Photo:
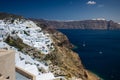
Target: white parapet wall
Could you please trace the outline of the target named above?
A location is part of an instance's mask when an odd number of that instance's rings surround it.
[[[15,52],[11,50],[8,50],[0,49],[0,75],[1,75],[3,80],[5,79],[6,80],[6,79],[9,80],[15,80]]]

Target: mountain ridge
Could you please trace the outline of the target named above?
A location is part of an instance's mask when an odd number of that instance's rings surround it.
[[[51,28],[58,29],[91,29],[96,30],[94,29],[103,30],[115,30],[120,29],[120,24],[115,22],[111,20],[110,21],[104,20],[88,20],[74,21],[58,21],[52,20],[54,21],[50,20],[38,19],[34,19],[30,18],[30,20],[31,20],[38,23],[39,25],[39,23],[43,23],[47,25]]]

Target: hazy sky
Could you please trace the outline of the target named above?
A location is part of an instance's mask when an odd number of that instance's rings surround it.
[[[0,0],[0,12],[5,12],[17,14],[25,16],[25,17],[40,18],[54,20],[81,20],[97,18],[101,18],[101,17],[105,18],[109,20],[112,19],[112,20],[120,22],[120,0]]]

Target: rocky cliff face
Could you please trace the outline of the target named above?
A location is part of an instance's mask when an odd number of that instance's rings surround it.
[[[67,80],[78,80],[76,79],[81,80],[100,80],[100,78],[94,74],[85,69],[83,65],[82,64],[81,60],[77,53],[74,52],[70,49],[74,47],[69,41],[67,37],[68,36],[66,36],[60,32],[55,30],[56,29],[52,29],[48,27],[45,27],[49,25],[44,25],[43,28],[44,26],[44,31],[47,31],[51,36],[54,42],[55,49],[51,54],[47,54],[44,59],[45,60],[49,60],[51,61],[53,65],[57,66],[60,68],[57,70],[53,70],[57,68],[55,68],[52,70],[50,70],[54,72],[56,76],[61,76],[61,75],[66,77]],[[42,23],[38,25],[42,25],[45,23]],[[58,71],[59,69],[60,71],[60,72]],[[73,78],[75,79],[72,79]]]
[[[69,41],[66,36],[61,33],[57,31],[55,31],[51,33],[51,36],[54,41],[55,49],[55,51],[50,54],[46,55],[45,60],[51,60],[53,64],[54,65],[58,66],[61,70],[62,71],[64,72],[60,74],[55,73],[58,75],[56,76],[60,75],[58,76],[62,75],[66,76],[66,79],[69,80],[70,77],[70,80],[72,80],[73,76],[74,77],[78,78],[78,80],[100,80],[97,76],[86,70],[83,66],[80,58],[77,53],[73,52],[70,48],[71,48],[71,43],[69,43]],[[67,40],[67,44],[66,42]],[[62,45],[59,45],[60,44]]]
[[[111,21],[101,20],[91,20],[77,21],[66,21],[68,22],[60,21],[53,21],[38,19],[30,19],[32,20],[39,23],[39,22],[42,23],[46,24],[47,25],[51,28],[60,29],[96,29],[107,30],[120,29],[120,24],[113,22],[115,21],[109,20]]]

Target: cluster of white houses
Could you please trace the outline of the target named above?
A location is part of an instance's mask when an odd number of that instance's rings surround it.
[[[42,53],[47,54],[52,50],[54,49],[53,45],[52,44],[52,40],[49,36],[49,34],[42,31],[40,27],[37,27],[37,25],[31,21],[27,20],[23,22],[24,21],[20,20],[22,21],[16,20],[15,19],[13,23],[10,23],[10,21],[6,22],[6,23],[2,20],[0,20],[0,40],[4,40],[2,39],[6,38],[7,35],[14,35],[14,34],[16,35],[23,40],[24,43],[35,48],[36,48],[42,52]]]
[[[32,58],[28,55],[18,51],[18,49],[14,47],[10,46],[6,43],[5,44],[4,39],[9,35],[15,35],[23,40],[24,43],[35,48],[36,48],[42,52],[43,54],[47,54],[54,49],[53,44],[52,46],[52,41],[49,34],[43,32],[40,27],[37,27],[37,25],[31,21],[27,21],[21,22],[23,21],[16,20],[12,23],[11,24],[8,20],[8,22],[4,22],[4,20],[0,20],[0,49],[9,49],[7,50],[11,49],[15,51],[15,66],[21,69],[23,69],[23,71],[25,71],[29,73],[34,75],[36,77],[35,80],[50,80],[57,79],[53,76],[55,75],[49,71],[49,66],[44,63],[45,62],[40,62]]]
[[[4,42],[4,41],[9,35],[12,36],[16,36],[17,38],[19,37],[23,42],[23,43],[35,48],[41,51],[41,53],[45,54],[49,54],[50,52],[54,50],[53,42],[49,34],[42,31],[40,27],[37,26],[34,22],[27,20],[21,20],[18,19],[14,20],[7,20],[9,21],[0,20],[0,80],[60,80],[66,80],[64,76],[55,76],[55,73],[51,70],[56,70],[59,74],[60,72],[60,71],[59,67],[55,66],[51,64],[51,61],[46,61],[48,62],[42,61],[36,61],[38,60],[34,58],[25,53],[18,51],[18,49],[12,46],[11,46]],[[69,80],[83,80],[81,79],[77,79],[73,77],[74,78]],[[16,74],[16,79],[15,78],[15,74]],[[15,68],[16,69],[16,73],[15,72]],[[6,50],[8,51],[3,51]]]

